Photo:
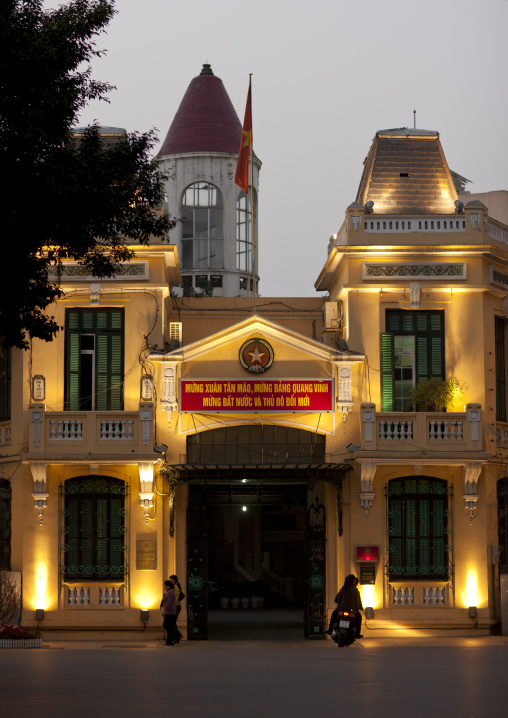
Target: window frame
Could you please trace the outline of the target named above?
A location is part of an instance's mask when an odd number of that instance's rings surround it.
[[[385,487],[387,519],[387,545],[388,551],[387,574],[389,582],[430,580],[437,581],[449,581],[452,571],[451,551],[452,553],[450,518],[451,514],[449,497],[453,495],[453,487],[445,480],[430,476],[416,476],[412,475],[389,480]],[[428,560],[422,557],[427,550]],[[427,515],[427,524],[425,525],[425,515]]]
[[[385,321],[386,331],[380,333],[380,388],[381,412],[393,412],[395,396],[395,349],[394,344],[396,336],[415,336],[415,362],[414,385],[431,378],[445,378],[445,315],[444,310],[413,310],[385,309]],[[412,411],[414,407],[409,407],[398,411]]]
[[[195,270],[224,269],[224,204],[221,190],[215,185],[210,182],[193,182],[186,187],[182,194],[180,205],[180,219],[181,266],[182,271]],[[206,227],[203,231],[198,229],[199,221],[203,222],[206,210]],[[188,230],[190,221],[192,225],[191,236],[184,236]],[[206,202],[202,197],[206,190],[207,195]],[[201,236],[204,230],[207,236]],[[214,213],[218,215],[214,221]],[[202,251],[206,244],[206,252]],[[192,193],[192,199],[188,198]]]
[[[126,524],[128,484],[122,480],[113,477],[89,475],[69,478],[59,486],[62,500],[62,549],[61,572],[65,581],[123,581],[128,569],[126,560],[127,548],[125,537],[127,530]]]
[[[125,313],[122,307],[102,307],[100,308],[67,308],[65,316],[65,372],[64,409],[68,411],[123,411],[123,396],[125,339]],[[91,367],[91,375],[87,384],[91,387],[90,395],[83,395],[87,369],[83,359],[92,356]],[[83,345],[83,337],[94,336],[94,346],[93,350]]]

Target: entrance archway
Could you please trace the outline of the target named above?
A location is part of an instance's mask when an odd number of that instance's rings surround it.
[[[241,611],[242,600],[251,607],[283,605],[298,607],[304,618],[301,624],[302,633],[308,637],[324,637],[326,628],[325,594],[326,590],[325,560],[326,524],[323,482],[333,483],[338,493],[339,528],[341,524],[341,481],[350,465],[325,463],[325,437],[311,432],[280,426],[245,425],[208,431],[188,437],[187,464],[171,467],[176,485],[182,482],[189,483],[189,499],[187,517],[188,590],[187,597],[189,640],[208,639],[208,610],[221,607],[221,598],[233,609]],[[239,609],[233,607],[233,598],[239,600]]]

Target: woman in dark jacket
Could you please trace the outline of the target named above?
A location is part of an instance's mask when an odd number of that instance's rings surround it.
[[[359,581],[355,575],[351,574],[346,577],[343,587],[340,590],[335,599],[337,607],[332,614],[329,627],[328,634],[332,634],[333,626],[337,621],[339,611],[344,610],[354,611],[355,617],[356,638],[362,638],[361,629],[362,617],[360,612],[363,608],[360,593],[357,587]]]

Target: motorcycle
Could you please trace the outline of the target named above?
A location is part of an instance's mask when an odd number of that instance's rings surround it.
[[[338,647],[347,647],[353,644],[356,638],[355,624],[356,620],[355,613],[351,610],[342,610],[338,612],[337,619],[331,634],[332,638],[338,645]]]

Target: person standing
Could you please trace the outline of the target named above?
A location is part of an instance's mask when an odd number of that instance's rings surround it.
[[[169,580],[164,581],[165,593],[162,603],[164,617],[163,622],[163,626],[166,632],[166,641],[165,645],[174,645],[179,642],[179,633],[176,627],[177,610],[176,609],[176,598],[174,588],[174,584]]]
[[[176,599],[176,622],[177,620],[182,608],[181,603],[185,596],[183,592],[177,576],[174,574],[170,576],[170,580],[174,586],[175,595]],[[175,626],[179,637],[177,643],[183,637],[177,626],[175,621]]]

